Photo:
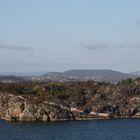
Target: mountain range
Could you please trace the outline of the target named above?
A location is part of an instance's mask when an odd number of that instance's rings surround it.
[[[135,75],[140,76],[140,71],[137,71],[129,73]]]
[[[86,80],[84,81],[88,80],[92,80],[102,82],[107,82],[116,83],[122,80],[122,79],[133,78],[139,77],[135,74],[131,73],[129,74],[116,71],[110,70],[82,70],[79,69],[75,70],[70,70],[63,72],[49,72],[41,76],[44,78],[52,80]]]
[[[131,78],[136,78],[140,76],[140,72],[124,73],[118,71],[108,70],[84,70],[77,69],[73,70],[70,70],[62,72],[48,72],[42,75],[38,76],[25,76],[27,77],[19,76],[0,76],[0,81],[4,80],[6,81],[11,80],[15,81],[28,80],[37,80],[41,81],[39,80],[58,81],[83,81],[92,80],[100,82],[107,82],[116,83],[124,79]]]

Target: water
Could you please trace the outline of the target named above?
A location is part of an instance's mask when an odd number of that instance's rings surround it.
[[[125,119],[123,120],[106,120],[86,121],[82,121],[62,122],[42,123],[36,122],[28,123],[14,122],[10,122],[0,121],[0,140],[140,140],[140,120],[129,120]]]

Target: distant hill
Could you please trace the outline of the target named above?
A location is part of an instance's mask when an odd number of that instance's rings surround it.
[[[123,79],[132,78],[136,78],[136,76],[132,74],[128,74],[116,71],[110,70],[80,70],[76,69],[78,70],[71,70],[60,73],[56,72],[45,73],[47,74],[42,75],[42,77],[46,77],[48,79],[63,80],[61,79],[66,80],[70,79],[77,80],[93,80],[103,82],[101,81],[106,82],[116,83]]]
[[[132,72],[129,74],[137,75],[135,76],[140,76],[140,71],[135,71],[137,72]]]
[[[38,72],[4,72],[2,73],[1,71],[0,76],[13,76],[26,77],[39,76],[45,73],[45,71],[40,71]]]
[[[44,77],[48,79],[49,80],[59,81],[63,79],[64,77],[64,76],[63,72],[49,72],[47,73],[42,75],[41,77]]]
[[[91,80],[99,82],[105,82],[116,83],[124,79],[131,78],[136,78],[140,76],[140,72],[128,74],[116,71],[110,70],[83,70],[77,69],[75,70],[70,70],[63,72],[49,72],[40,76],[13,76],[9,75],[5,76],[0,76],[0,81],[5,82],[17,82],[30,80],[33,81],[42,81],[46,80],[51,81],[84,81]]]
[[[10,75],[0,75],[0,81],[5,82],[19,82],[24,80],[25,78],[26,77],[22,77]]]

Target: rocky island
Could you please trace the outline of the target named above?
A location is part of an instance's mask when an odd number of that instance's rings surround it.
[[[130,79],[123,80],[117,84],[106,83],[102,82],[87,81],[59,82],[31,82],[9,83],[0,83],[0,118],[9,121],[44,121],[48,122],[53,121],[76,120],[86,120],[99,119],[122,118],[140,118],[140,78],[134,79]]]

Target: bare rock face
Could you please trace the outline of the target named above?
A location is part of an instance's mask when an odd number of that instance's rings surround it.
[[[32,104],[27,104],[25,100],[24,104],[25,108],[24,107],[23,113],[22,111],[19,115],[19,120],[22,121],[36,121],[35,110],[36,112],[36,110]]]
[[[105,118],[109,116],[110,115],[98,114],[93,114],[89,112],[84,112],[85,109],[76,108],[65,106],[64,105],[53,102],[49,102],[47,101],[36,104],[32,103],[32,100],[28,100],[25,98],[21,96],[14,95],[1,93],[0,96],[0,118],[9,121],[52,121],[75,120],[90,119],[100,117]]]
[[[18,118],[19,117],[19,113],[20,114],[23,112],[24,108],[24,104],[23,100],[18,97],[12,97],[14,98],[9,98],[8,103],[8,112],[10,116],[14,118],[14,117]]]
[[[58,104],[49,102],[45,103],[42,102],[42,103],[35,105],[37,104],[32,103],[32,101],[27,100],[22,97],[21,97],[14,95],[6,94],[8,95],[2,94],[0,96],[0,118],[10,121],[49,121],[66,120],[70,120],[70,113],[69,108],[66,107]]]

